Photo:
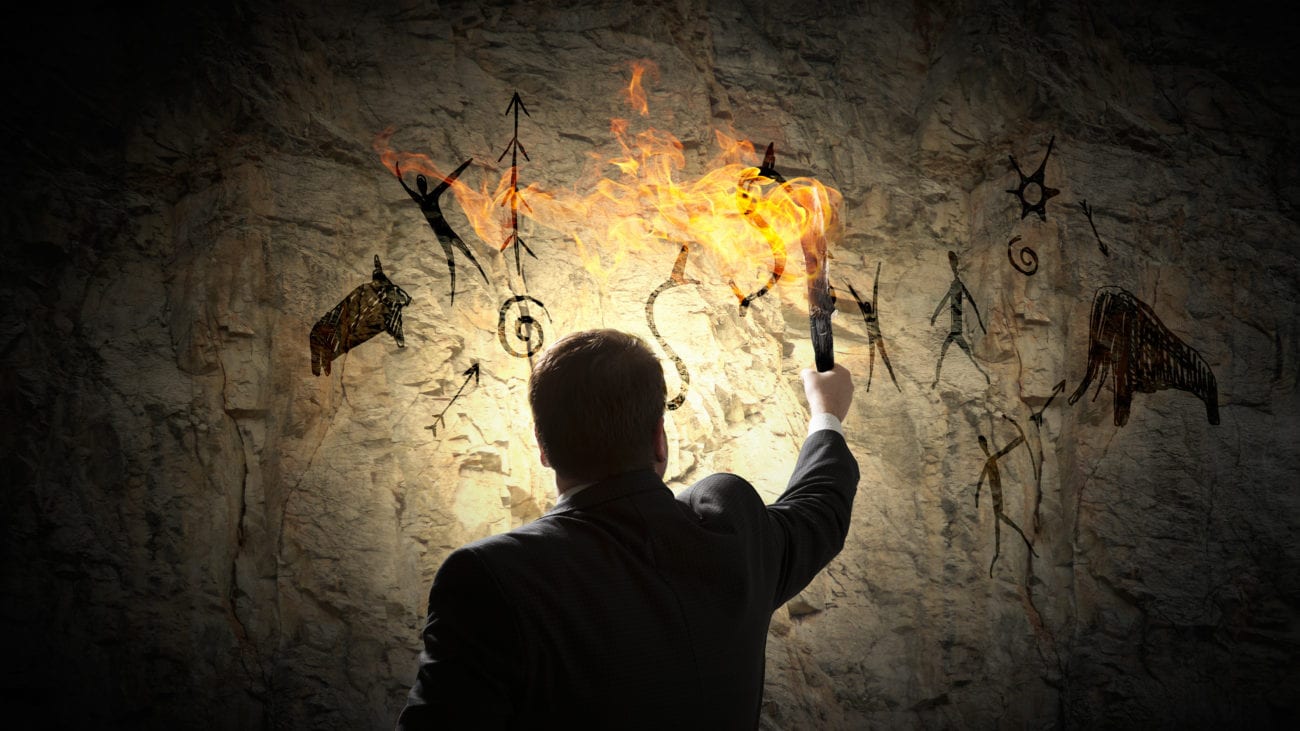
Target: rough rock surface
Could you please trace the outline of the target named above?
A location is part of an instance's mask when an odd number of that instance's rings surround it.
[[[1300,712],[1300,451],[1300,167],[1293,25],[1269,18],[1174,3],[583,3],[260,3],[143,12],[88,8],[7,28],[3,308],[0,318],[6,703],[63,727],[80,718],[95,727],[389,728],[410,685],[427,587],[441,561],[456,545],[533,520],[553,502],[549,474],[537,464],[523,396],[528,361],[508,355],[497,340],[498,307],[512,292],[512,257],[476,236],[450,195],[443,210],[487,271],[487,284],[459,253],[454,306],[446,261],[428,225],[379,158],[374,141],[391,128],[393,149],[425,154],[443,171],[470,157],[469,186],[494,185],[512,121],[501,113],[516,90],[524,100],[522,181],[560,192],[586,181],[594,156],[616,156],[610,118],[666,129],[682,140],[686,175],[700,175],[716,151],[713,129],[777,148],[784,175],[813,175],[842,192],[845,229],[833,252],[838,355],[860,386],[847,427],[864,476],[846,549],[804,593],[773,618],[763,728],[1289,726]],[[744,473],[770,500],[782,489],[806,419],[796,373],[811,357],[802,290],[783,285],[740,317],[723,272],[700,256],[686,273],[702,282],[663,294],[656,320],[693,375],[684,405],[670,415],[672,486],[721,469]],[[528,293],[547,304],[546,336],[604,324],[650,336],[642,304],[671,268],[677,245],[662,241],[619,257],[579,220],[557,229],[526,221]],[[1115,375],[1069,405],[1086,371],[1092,294],[1103,285],[1129,290],[1214,370],[1221,424],[1186,390],[1137,393],[1126,425],[1114,425]],[[404,349],[383,333],[312,376],[307,336],[317,319],[370,276],[373,255],[408,294]],[[952,279],[951,250],[968,291],[965,333],[979,368],[954,344],[932,389],[949,314],[937,308]],[[986,457],[1021,434],[1027,439],[998,462],[1004,512],[1032,539],[1034,554],[1005,522],[996,565],[991,485],[974,498]],[[1009,155],[1030,175],[1052,141],[1045,219],[1022,215]],[[878,319],[897,387],[846,288],[871,292],[879,262]],[[646,119],[630,111],[622,95],[632,59],[654,60]],[[1007,242],[1017,236],[1038,258],[1032,277],[1013,269]],[[431,429],[475,362],[482,371]]]

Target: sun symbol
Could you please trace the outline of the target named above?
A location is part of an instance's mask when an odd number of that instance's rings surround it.
[[[1031,212],[1037,213],[1042,221],[1046,220],[1046,204],[1047,200],[1059,194],[1059,190],[1045,186],[1044,180],[1044,170],[1054,144],[1054,135],[1049,142],[1047,152],[1037,169],[1032,175],[1026,176],[1019,166],[1013,154],[1008,156],[1020,179],[1019,187],[1015,189],[1009,189],[1005,192],[1015,195],[1019,198],[1022,208],[1022,220]]]

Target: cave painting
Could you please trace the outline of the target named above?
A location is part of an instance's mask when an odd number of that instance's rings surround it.
[[[499,311],[498,332],[499,341],[508,354],[518,358],[530,358],[543,348],[544,342],[544,334],[541,323],[531,315],[528,306],[530,302],[541,308],[542,312],[550,319],[549,313],[542,302],[528,295],[516,295],[507,299],[502,305]],[[514,349],[507,334],[507,313],[512,306],[516,306],[520,309],[513,322],[513,335],[515,339],[523,342],[525,347],[522,351]]]
[[[1008,258],[1015,269],[1026,276],[1033,275],[1038,269],[1038,257],[1036,252],[1027,246],[1022,246],[1018,251],[1019,256],[1017,261],[1016,250],[1012,247],[1022,239],[1017,234],[1008,243]]]
[[[451,290],[451,301],[454,306],[456,274],[453,246],[462,252],[478,270],[486,283],[487,279],[483,270],[468,247],[447,222],[441,210],[439,200],[442,195],[473,160],[466,160],[429,192],[427,178],[422,174],[416,175],[416,190],[412,190],[403,180],[400,163],[395,164],[395,171],[399,181],[408,194],[420,207],[443,249],[448,265]]]
[[[1038,411],[1031,413],[1030,420],[1035,426],[1035,432],[1038,449],[1038,460],[1035,466],[1035,479],[1039,489],[1041,491],[1042,466],[1045,455],[1041,437],[1041,429],[1045,412],[1057,395],[1063,392],[1065,387],[1065,381],[1061,380],[1054,387],[1046,402]]]
[[[773,266],[768,280],[760,289],[748,294],[743,293],[733,280],[729,282],[730,288],[739,301],[741,318],[745,316],[751,303],[758,298],[767,294],[783,275],[787,257],[787,253],[784,241],[763,217],[755,211],[753,187],[768,182],[775,182],[784,187],[787,181],[775,168],[775,156],[774,143],[769,143],[763,161],[756,174],[751,176],[743,176],[737,185],[737,204],[748,221],[757,228],[767,241],[773,256]]]
[[[531,160],[519,139],[519,115],[521,111],[527,116],[531,116],[516,90],[505,112],[507,116],[513,114],[513,135],[511,140],[498,158],[498,162],[502,161],[508,152],[511,156],[511,183],[501,203],[510,206],[510,232],[499,248],[503,251],[509,246],[514,246],[516,271],[523,294],[514,294],[501,305],[498,326],[499,341],[506,352],[515,357],[528,358],[531,364],[533,355],[540,351],[544,345],[544,334],[540,322],[533,317],[529,310],[529,302],[535,303],[549,319],[549,314],[542,303],[527,294],[527,283],[520,249],[533,258],[538,258],[519,235],[518,207],[530,208],[518,190],[518,156],[521,152],[526,160]],[[515,350],[506,334],[506,313],[513,304],[520,309],[514,323],[514,337],[523,342],[523,350]],[[512,293],[517,291],[512,282],[511,287]]]
[[[931,319],[932,326],[945,303],[950,304],[950,330],[943,343],[936,369],[935,379],[932,385],[932,389],[937,386],[944,359],[950,345],[955,343],[966,353],[977,370],[991,383],[988,375],[976,361],[964,335],[964,314],[963,297],[969,297],[971,306],[974,311],[980,328],[986,332],[973,297],[960,278],[958,271],[958,258],[955,252],[949,251],[948,256],[954,276],[949,289],[937,307]]]
[[[1037,556],[1030,541],[1019,526],[1004,512],[1004,503],[1001,482],[1001,476],[998,461],[1017,447],[1026,442],[1022,431],[1016,438],[994,453],[990,453],[988,439],[982,434],[978,435],[978,443],[987,457],[976,487],[975,504],[978,510],[980,492],[983,484],[987,478],[993,503],[995,534],[995,549],[989,569],[989,576],[992,577],[994,567],[1000,554],[1000,525],[1004,522],[1011,526],[1022,538],[1032,555]]]
[[[881,263],[878,262],[871,300],[867,302],[862,300],[850,283],[849,290],[859,307],[866,325],[869,351],[869,367],[866,389],[870,391],[876,351],[879,347],[882,361],[896,387],[901,393],[901,388],[896,379],[886,350],[885,343],[879,324],[878,291]]]
[[[375,254],[372,280],[357,287],[329,312],[320,318],[310,332],[311,363],[313,375],[330,374],[333,360],[381,332],[388,332],[400,347],[404,347],[402,309],[411,303],[411,297],[399,287],[391,282],[383,272],[379,256]]]
[[[521,248],[535,259],[535,254],[520,237],[518,231],[518,214],[520,203],[526,208],[530,208],[519,193],[518,184],[518,154],[522,153],[526,161],[531,161],[519,138],[519,114],[521,110],[526,116],[530,116],[522,99],[516,90],[504,114],[509,115],[513,112],[514,120],[513,138],[498,158],[498,164],[502,161],[507,153],[511,153],[511,185],[501,205],[509,204],[511,231],[499,249],[503,251],[512,244],[515,248],[515,256],[516,270],[522,281],[525,279],[520,252]]]
[[[1080,206],[1089,223],[1100,250],[1104,256],[1109,256],[1108,248],[1101,238],[1094,223],[1093,214],[1094,209],[1089,205],[1086,199],[1080,202]]]
[[[666,403],[666,409],[675,410],[683,404],[690,381],[690,374],[682,360],[668,344],[658,330],[654,315],[654,306],[657,299],[664,291],[683,284],[700,284],[698,280],[686,278],[684,272],[689,249],[688,244],[682,244],[669,277],[650,294],[645,304],[645,311],[648,327],[667,356],[673,361],[680,379],[680,392]]]
[[[476,361],[465,371],[461,375],[466,378],[447,404],[440,413],[435,416],[434,423],[426,427],[431,430],[435,437],[437,434],[437,428],[439,424],[445,425],[445,415],[450,408],[459,398],[471,379],[478,385],[480,369],[479,365]]]
[[[1063,391],[1065,387],[1065,381],[1061,380],[1054,387],[1052,392],[1043,406],[1037,412],[1033,412],[1030,417],[1030,421],[1034,423],[1041,428],[1045,411],[1050,405],[1057,395]]]
[[[1014,156],[1009,154],[1010,162],[1020,178],[1019,187],[1005,191],[1018,197],[1022,208],[1021,219],[1025,218],[1030,212],[1037,213],[1041,221],[1046,221],[1046,204],[1049,199],[1059,194],[1059,190],[1047,187],[1044,181],[1045,167],[1052,151],[1054,143],[1054,135],[1049,142],[1048,148],[1041,163],[1033,174],[1026,176],[1019,166]]]
[[[1120,287],[1099,287],[1093,301],[1090,320],[1087,370],[1084,378],[1067,402],[1073,404],[1084,394],[1094,378],[1098,378],[1096,398],[1109,372],[1114,372],[1114,424],[1118,427],[1126,425],[1134,392],[1150,393],[1170,388],[1191,392],[1204,402],[1209,424],[1220,424],[1215,375],[1200,354],[1167,329],[1148,305]]]

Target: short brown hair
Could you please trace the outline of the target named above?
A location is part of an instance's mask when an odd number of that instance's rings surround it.
[[[654,430],[665,409],[666,386],[661,364],[643,341],[633,335],[610,329],[575,332],[555,342],[536,362],[529,383],[529,399],[539,444],[557,473],[575,479],[594,480],[627,471],[650,467],[654,462]]]

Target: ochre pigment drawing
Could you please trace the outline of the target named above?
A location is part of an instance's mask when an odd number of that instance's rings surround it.
[[[975,502],[977,509],[979,504],[979,496],[983,483],[987,479],[993,502],[995,533],[995,550],[989,568],[989,576],[992,577],[994,567],[1000,554],[1000,525],[1004,522],[1012,527],[1022,538],[1032,555],[1037,556],[1031,543],[1021,528],[1005,513],[999,465],[999,460],[1018,446],[1025,443],[1023,432],[996,452],[990,453],[989,442],[983,434],[978,435],[978,443],[987,457],[976,487]]]
[[[684,271],[689,251],[688,244],[682,244],[669,278],[659,285],[649,296],[645,304],[645,312],[648,327],[667,356],[674,364],[680,379],[680,386],[678,394],[667,401],[667,409],[675,410],[683,404],[690,381],[690,374],[681,358],[668,344],[659,331],[654,316],[654,306],[657,299],[664,291],[683,284],[699,284],[698,280],[685,278]]]
[[[1217,382],[1212,370],[1199,353],[1166,328],[1148,305],[1120,287],[1100,287],[1094,298],[1091,311],[1086,375],[1067,401],[1071,404],[1076,403],[1096,377],[1098,395],[1109,373],[1114,373],[1114,424],[1118,427],[1127,424],[1134,392],[1153,393],[1158,390],[1175,389],[1192,393],[1204,402],[1209,423],[1219,425]]]
[[[333,360],[381,332],[388,332],[400,347],[404,347],[402,320],[402,309],[411,303],[411,297],[399,287],[391,282],[383,272],[379,256],[375,254],[372,280],[357,287],[331,310],[319,319],[310,332],[311,363],[313,375],[330,374]]]

